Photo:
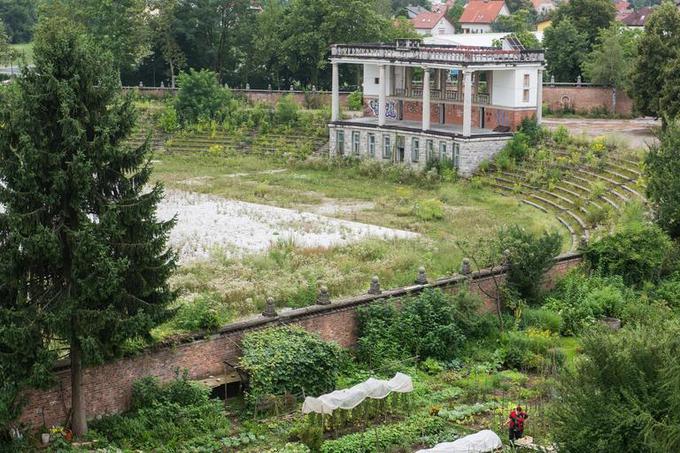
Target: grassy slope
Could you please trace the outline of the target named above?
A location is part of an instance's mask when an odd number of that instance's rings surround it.
[[[266,296],[272,294],[280,305],[297,307],[313,303],[317,281],[326,284],[334,297],[361,294],[366,290],[371,275],[379,275],[384,288],[413,283],[419,265],[425,265],[430,277],[445,276],[457,270],[463,257],[454,241],[491,237],[499,226],[516,223],[536,231],[561,227],[553,217],[468,182],[444,183],[434,189],[406,186],[361,176],[354,167],[330,170],[288,168],[284,173],[256,174],[263,171],[286,168],[285,164],[260,157],[249,156],[179,155],[161,154],[156,156],[155,177],[165,183],[168,188],[188,190],[246,201],[307,210],[329,203],[344,206],[360,203],[370,203],[368,208],[337,214],[336,217],[421,233],[424,238],[414,241],[394,241],[370,240],[345,247],[300,250],[292,244],[284,244],[271,250],[268,254],[233,260],[216,255],[209,262],[181,267],[173,279],[175,285],[185,291],[180,304],[198,297],[207,297],[223,322],[261,309]],[[445,204],[444,219],[427,221],[421,219],[413,211],[419,201],[437,198]],[[176,326],[165,325],[156,334],[163,337],[176,330]],[[236,173],[250,173],[244,176],[229,177]]]

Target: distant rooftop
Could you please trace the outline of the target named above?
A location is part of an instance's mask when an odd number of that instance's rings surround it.
[[[465,7],[459,21],[461,23],[492,24],[498,17],[505,4],[504,0],[471,0]]]

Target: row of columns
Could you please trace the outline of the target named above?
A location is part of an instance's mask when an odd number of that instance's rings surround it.
[[[463,70],[463,125],[462,136],[467,137],[471,136],[472,122],[472,70]],[[431,127],[431,95],[430,82],[431,78],[429,69],[425,66],[423,79],[422,116],[422,131],[428,131]],[[387,72],[386,65],[379,65],[379,88],[378,125],[383,127],[386,123],[387,90],[386,77]],[[338,121],[340,118],[339,79],[339,72],[338,63],[332,63],[332,108],[331,121]],[[542,118],[542,75],[543,71],[539,70],[537,80],[537,100],[536,119],[540,125]]]

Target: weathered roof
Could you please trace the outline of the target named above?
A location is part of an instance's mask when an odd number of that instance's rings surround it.
[[[462,15],[459,20],[460,23],[474,23],[489,24],[495,21],[505,5],[504,0],[471,0],[465,7]]]
[[[643,7],[638,10],[633,12],[626,16],[621,20],[625,25],[633,27],[643,27],[651,14],[653,12],[653,8],[649,7]]]
[[[443,8],[433,12],[429,11],[422,12],[412,19],[411,20],[413,24],[415,29],[425,29],[430,30],[436,26],[439,22],[446,14],[446,9]]]

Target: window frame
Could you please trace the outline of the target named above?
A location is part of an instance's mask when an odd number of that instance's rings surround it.
[[[392,159],[392,149],[391,136],[387,134],[386,133],[383,137],[382,158],[385,159]]]
[[[345,131],[341,129],[336,131],[336,154],[343,155],[344,157],[345,139]]]
[[[420,141],[419,137],[412,137],[411,146],[411,162],[419,162],[420,152]]]
[[[442,162],[443,161],[447,158],[447,154],[448,146],[446,141],[440,141],[439,144],[439,158]]]
[[[457,170],[461,169],[460,168],[460,144],[455,142],[453,144],[453,154],[452,159],[453,167]]]
[[[368,153],[371,158],[375,157],[376,140],[376,136],[373,132],[368,134],[367,143]]]
[[[357,155],[356,156],[360,155],[360,147],[361,139],[360,132],[358,131],[352,131],[351,142],[351,147],[353,155]]]
[[[434,140],[432,139],[427,139],[426,142],[426,160],[429,161],[434,160]]]

